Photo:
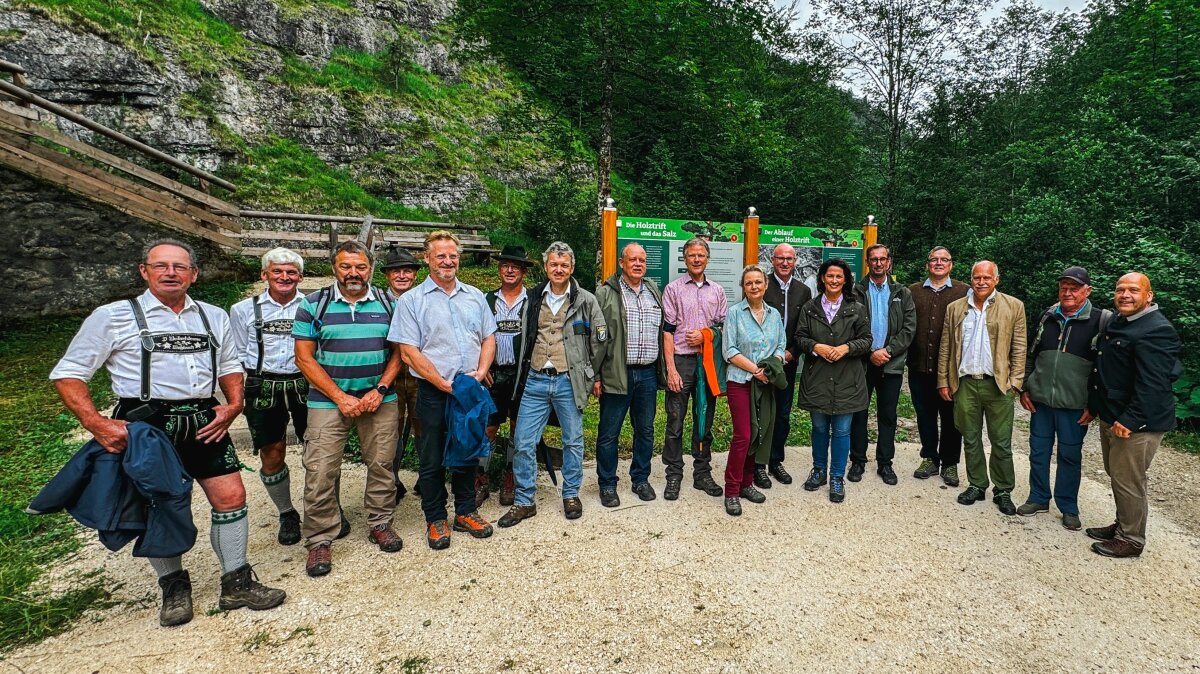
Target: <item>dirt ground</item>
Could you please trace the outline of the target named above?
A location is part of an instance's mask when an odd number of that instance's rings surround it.
[[[116,582],[121,605],[93,612],[66,634],[5,655],[0,670],[35,672],[299,671],[404,672],[636,672],[963,671],[1200,671],[1200,533],[1196,458],[1164,449],[1152,467],[1153,506],[1146,552],[1140,560],[1109,560],[1093,554],[1083,533],[1063,530],[1054,511],[1033,518],[1003,517],[989,501],[963,508],[939,481],[913,479],[918,447],[904,443],[895,462],[901,484],[888,488],[869,470],[863,482],[849,485],[845,504],[830,504],[824,490],[809,494],[798,484],[773,487],[764,506],[746,503],[742,518],[725,516],[720,500],[686,486],[680,501],[640,503],[629,491],[626,462],[622,463],[621,509],[601,508],[591,463],[586,470],[583,519],[568,523],[552,486],[542,475],[537,517],[480,542],[458,534],[447,552],[425,547],[419,503],[407,496],[396,510],[396,526],[407,544],[401,552],[387,556],[365,541],[365,514],[353,495],[363,488],[363,467],[347,466],[342,489],[354,532],[334,546],[334,571],[320,580],[304,575],[304,549],[275,544],[276,515],[258,481],[246,473],[251,505],[251,558],[262,581],[288,590],[288,601],[276,611],[217,613],[218,569],[207,540],[207,508],[200,497],[194,507],[202,536],[184,561],[193,576],[196,619],[171,630],[157,626],[158,589],[147,564],[124,553],[109,553],[93,541],[53,574],[63,584],[74,572],[100,568]],[[1080,500],[1085,527],[1108,524],[1114,510],[1092,430]],[[1026,492],[1027,438],[1020,422],[1015,436],[1019,504]],[[795,448],[787,465],[798,475],[811,466],[808,448]],[[299,503],[301,468],[293,446],[294,492]],[[492,498],[482,512],[495,521],[502,511]],[[656,465],[652,485],[663,489],[662,465]],[[713,463],[723,471],[723,453]]]

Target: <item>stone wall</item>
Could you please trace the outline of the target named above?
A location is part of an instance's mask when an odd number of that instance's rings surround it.
[[[197,249],[203,280],[234,279],[240,268],[239,263],[208,241],[189,238],[174,230],[156,226],[21,173],[0,166],[0,266],[0,325],[8,325],[25,317],[86,313],[99,304],[135,295],[145,288],[137,268],[143,244],[153,239],[167,237],[184,239]]]

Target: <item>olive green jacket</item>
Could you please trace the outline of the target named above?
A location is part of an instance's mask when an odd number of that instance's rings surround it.
[[[796,330],[796,340],[805,360],[802,374],[799,381],[797,403],[802,409],[833,415],[847,414],[867,409],[869,392],[866,385],[866,363],[863,357],[870,352],[871,332],[866,308],[847,295],[832,322],[827,320],[821,302],[822,295],[818,295],[803,306]],[[834,346],[849,345],[849,351],[846,356],[832,363],[814,354],[813,350],[818,343]]]

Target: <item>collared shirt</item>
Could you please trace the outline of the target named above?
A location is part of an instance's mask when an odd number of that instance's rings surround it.
[[[738,354],[743,355],[756,364],[772,356],[782,359],[785,351],[784,327],[780,313],[772,307],[764,303],[763,319],[761,325],[755,318],[748,301],[744,299],[731,307],[725,323],[722,339],[722,349],[725,360],[729,361]],[[746,383],[752,379],[753,374],[730,362],[727,370],[727,381],[738,383]]]
[[[319,326],[315,322],[321,291],[314,292],[303,299],[295,315],[292,334],[295,340],[318,342],[316,361],[323,368],[339,389],[350,395],[360,397],[378,386],[392,348],[387,342],[389,320],[387,307],[376,298],[372,288],[368,286],[365,295],[353,302],[344,297],[336,282]],[[313,408],[336,409],[338,405],[314,387],[310,387],[307,406]],[[383,402],[396,401],[395,392],[384,395]]]
[[[154,351],[151,355],[151,398],[163,400],[184,400],[210,397],[213,385],[211,357],[207,343],[207,334],[200,314],[201,308],[218,342],[217,377],[241,372],[228,316],[221,308],[186,297],[182,312],[178,314],[163,304],[148,290],[136,298],[145,313],[148,329],[156,335],[186,335],[203,339],[194,340],[196,348],[187,352]],[[114,395],[121,398],[137,398],[141,390],[141,342],[134,312],[127,301],[118,301],[99,307],[86,319],[65,353],[50,374],[50,380],[71,379],[89,381],[102,366],[110,373]]]
[[[667,284],[662,293],[664,329],[673,334],[675,353],[681,355],[692,355],[698,352],[698,347],[688,346],[684,337],[688,331],[718,326],[724,322],[728,307],[724,291],[718,284],[705,280],[699,284],[692,282],[689,276],[684,275]]]
[[[628,365],[649,365],[658,359],[660,342],[659,333],[663,317],[662,310],[644,281],[639,286],[636,292],[622,277],[617,280],[622,293],[626,324],[626,361]]]
[[[294,339],[292,335],[293,321],[303,297],[299,292],[286,304],[281,305],[271,297],[268,290],[257,296],[263,322],[263,350],[264,358],[263,371],[278,374],[296,374],[299,370],[295,363]],[[234,304],[230,310],[233,339],[241,362],[246,369],[258,368],[258,347],[255,327],[254,296]]]
[[[794,276],[794,275],[785,281],[777,274],[773,274],[781,289],[783,296],[783,300],[782,305],[783,309],[782,314],[782,321],[786,327],[788,319],[789,303],[790,281]]]
[[[568,290],[560,295],[553,293],[548,282],[543,291],[547,305],[552,315],[556,316],[566,301],[569,293],[570,286],[568,283]]]
[[[425,281],[405,294],[398,304],[387,339],[403,345],[416,346],[429,359],[441,377],[450,380],[457,374],[475,371],[479,366],[479,358],[483,341],[496,332],[496,321],[483,293],[476,288],[456,279],[454,289],[449,293],[441,289],[430,276]],[[421,376],[410,368],[410,373],[417,378]]]
[[[967,295],[967,312],[963,322],[963,332],[962,351],[959,372],[960,376],[981,374],[994,375],[993,361],[987,324],[987,311],[995,300],[995,290],[984,302],[983,311],[977,309],[974,302],[974,290],[970,289]]]
[[[841,306],[845,297],[844,293],[840,294],[836,302],[830,302],[826,294],[822,293],[821,296],[821,304],[828,322],[832,323],[833,320]]]
[[[868,279],[868,289],[871,311],[872,350],[880,349],[886,344],[890,295],[890,288],[888,282],[878,285],[872,279]]]
[[[936,293],[948,288],[953,287],[952,279],[948,277],[947,278],[945,283],[941,285],[935,285],[930,278],[927,277],[922,286],[933,289]]]
[[[502,291],[496,290],[495,310],[493,315],[497,325],[496,338],[496,351],[495,364],[501,366],[512,366],[516,364],[516,355],[514,351],[514,339],[521,331],[521,314],[524,304],[527,300],[527,291],[523,286],[511,307],[505,299]]]

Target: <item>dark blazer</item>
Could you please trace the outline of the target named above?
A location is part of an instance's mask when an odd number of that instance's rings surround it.
[[[812,291],[794,275],[789,280],[787,299],[788,303],[786,314],[787,320],[784,326],[785,342],[785,350],[789,352],[795,357],[784,369],[793,373],[801,361],[802,355],[795,339],[795,330],[802,308],[812,297]],[[771,270],[767,275],[768,282],[764,297],[765,303],[779,311],[781,317],[785,316],[784,303],[784,292],[775,274]]]
[[[871,337],[869,323],[863,306],[846,296],[832,322],[827,321],[819,295],[804,305],[795,333],[797,344],[803,353],[804,367],[800,379],[797,405],[806,410],[834,415],[848,414],[866,409],[869,402],[869,392],[866,385],[866,366],[863,357],[870,351]],[[813,350],[817,343],[835,346],[850,345],[846,356],[833,363],[814,355]]]
[[[1179,359],[1181,343],[1175,328],[1165,316],[1155,306],[1132,321],[1122,316],[1115,317],[1097,339],[1097,355],[1089,386],[1089,409],[1107,424],[1117,421],[1133,432],[1166,432],[1174,429],[1176,421],[1173,383],[1182,373],[1182,364]]]

